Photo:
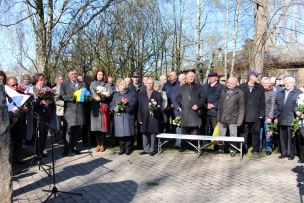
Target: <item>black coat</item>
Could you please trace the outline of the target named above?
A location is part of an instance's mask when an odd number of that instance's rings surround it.
[[[285,94],[285,90],[280,90],[282,91],[278,92],[275,102],[275,118],[278,119],[278,124],[281,125],[287,126],[291,126],[293,120],[296,116],[295,111],[296,113],[297,105],[297,99],[300,94],[303,92],[295,87],[293,89],[288,95],[285,105],[284,106]]]
[[[264,118],[265,116],[265,93],[264,88],[261,84],[257,83],[255,83],[253,88],[251,92],[250,92],[248,84],[248,82],[244,83],[242,83],[239,87],[243,92],[244,93],[245,101],[245,122],[258,122],[260,121],[260,117]]]
[[[187,84],[180,86],[176,99],[177,102],[180,106],[182,110],[181,115],[181,126],[184,127],[194,127],[199,126],[202,124],[202,120],[200,116],[201,116],[198,110],[195,111],[191,109],[193,105],[197,105],[200,110],[201,111],[206,101],[206,98],[204,90],[202,86],[202,85],[195,83],[191,85],[187,83]]]
[[[140,126],[140,132],[145,133],[159,134],[159,125],[161,117],[162,101],[161,95],[159,92],[153,91],[151,95],[151,98],[149,99],[146,91],[144,91],[139,93],[138,100],[139,107],[138,112],[137,118],[138,122],[143,122]],[[160,107],[157,111],[154,112],[154,116],[152,117],[150,116],[150,112],[148,108],[148,104],[152,98],[153,99],[154,99]]]

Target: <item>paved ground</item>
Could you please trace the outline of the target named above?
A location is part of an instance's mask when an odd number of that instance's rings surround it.
[[[199,158],[193,153],[187,153],[169,152],[151,157],[147,155],[140,156],[137,151],[129,156],[124,155],[120,156],[110,151],[89,154],[87,150],[83,150],[81,155],[61,157],[62,149],[55,148],[56,166],[56,186],[59,191],[82,193],[82,196],[59,193],[57,197],[51,197],[50,202],[87,202],[91,203],[98,202],[244,202],[248,203],[253,202],[303,202],[304,184],[297,184],[304,181],[304,169],[303,164],[298,164],[296,160],[290,161],[286,159],[280,160],[277,155],[256,159],[244,158],[242,162],[238,157],[231,158],[231,156],[206,154]],[[32,165],[28,171],[22,172],[20,168],[14,168],[13,188],[14,202],[43,202],[50,194],[41,189],[52,189],[53,185],[50,184],[52,180],[43,170],[38,170],[37,165]],[[50,158],[44,160],[49,163]]]

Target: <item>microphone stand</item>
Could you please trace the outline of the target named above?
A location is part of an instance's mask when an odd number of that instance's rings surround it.
[[[46,202],[54,195],[55,198],[57,195],[57,193],[62,193],[67,194],[83,196],[82,195],[81,193],[67,192],[63,191],[59,191],[56,186],[56,179],[55,168],[54,149],[54,133],[56,133],[59,131],[58,130],[49,125],[46,121],[41,118],[37,113],[33,112],[33,117],[37,119],[37,130],[39,127],[39,122],[41,122],[42,126],[48,129],[50,129],[51,137],[51,145],[52,163],[52,167],[50,165],[48,170],[50,171],[52,169],[52,178],[53,188],[50,190],[43,190],[42,188],[42,191],[49,192],[51,193],[44,202]],[[14,102],[12,98],[8,95],[6,95],[8,99],[9,103],[11,103],[15,106],[22,112],[28,115],[28,113],[26,112]],[[49,173],[43,168],[42,163],[38,161],[39,169],[40,171],[40,166],[50,177],[51,173],[49,171]],[[41,138],[39,136],[39,132],[38,130],[37,138]],[[38,151],[40,146],[40,144],[39,142],[38,145]]]

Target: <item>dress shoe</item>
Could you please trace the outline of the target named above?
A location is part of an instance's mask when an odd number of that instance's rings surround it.
[[[287,158],[287,155],[281,155],[277,158],[282,159]]]
[[[295,156],[294,155],[290,155],[288,158],[288,160],[294,160]]]
[[[269,155],[267,156],[271,155],[272,152],[266,151],[266,155]]]
[[[304,163],[304,160],[298,160],[298,163]]]
[[[124,148],[123,150],[122,148],[118,154],[119,155],[123,155],[125,152]]]
[[[25,165],[25,162],[21,161],[16,161],[15,163],[18,165]]]
[[[236,155],[236,151],[232,150],[230,150],[230,155],[231,157],[235,157]]]
[[[143,151],[139,153],[141,155],[150,154],[147,152]]]
[[[150,152],[149,155],[151,156],[153,156],[157,153],[154,152]]]
[[[100,147],[100,152],[104,152],[105,150],[105,148],[102,144]]]
[[[213,151],[212,154],[220,154],[225,152],[222,150],[215,150],[217,151]]]
[[[71,151],[77,155],[81,154],[81,152],[79,150],[75,149],[74,149]]]
[[[185,150],[185,148],[179,148],[179,152],[184,152]]]
[[[130,155],[132,152],[132,150],[126,150],[126,155]]]
[[[68,151],[64,151],[63,153],[63,157],[66,157],[68,155]]]
[[[95,150],[97,152],[101,151],[100,150],[100,146],[98,145]]]

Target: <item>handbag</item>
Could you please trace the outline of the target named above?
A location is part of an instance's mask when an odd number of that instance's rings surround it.
[[[212,136],[219,136],[220,130],[220,126],[218,121],[214,129]],[[213,140],[210,142],[214,145],[218,145],[218,141]]]

